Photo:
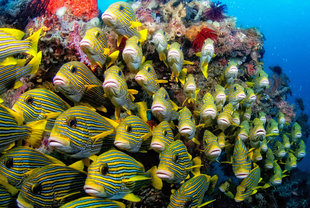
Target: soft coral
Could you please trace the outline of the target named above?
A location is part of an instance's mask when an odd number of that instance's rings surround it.
[[[200,51],[203,45],[204,40],[208,38],[213,39],[211,40],[216,41],[218,37],[215,31],[211,29],[206,27],[207,28],[204,28],[199,32],[194,40],[192,45],[193,47],[196,51]]]

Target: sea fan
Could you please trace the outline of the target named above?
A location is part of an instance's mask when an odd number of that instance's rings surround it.
[[[202,18],[204,21],[209,20],[216,21],[221,22],[219,21],[223,20],[226,16],[223,14],[227,12],[227,5],[222,3],[218,1],[217,2],[213,2],[210,4],[210,8],[208,8],[203,12],[202,17]]]
[[[196,51],[200,51],[203,45],[204,40],[208,38],[213,39],[211,40],[215,41],[219,38],[218,37],[215,31],[211,29],[206,27],[207,28],[203,28],[197,35],[193,42],[192,46],[195,50]]]

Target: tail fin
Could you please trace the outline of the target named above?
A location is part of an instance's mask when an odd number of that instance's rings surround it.
[[[38,31],[34,32],[31,36],[26,39],[27,40],[29,40],[31,44],[31,47],[29,51],[27,52],[31,55],[35,56],[37,52],[38,48],[38,43],[42,29],[41,27]]]
[[[207,74],[208,67],[208,63],[207,63],[203,65],[202,64],[201,70],[203,74],[206,79],[208,78],[208,72]]]
[[[20,40],[24,37],[25,33],[22,31],[17,29],[11,28],[1,28],[1,32],[2,31],[9,34],[18,40]]]
[[[31,66],[32,70],[31,70],[30,74],[34,74],[38,71],[40,63],[41,63],[42,53],[42,51],[38,52],[40,53],[35,54],[35,55],[29,63],[28,65]]]
[[[107,69],[109,67],[114,63],[115,63],[119,55],[119,50],[118,50],[116,51],[115,51],[108,56],[108,63],[106,65]]]
[[[147,38],[147,36],[148,30],[146,29],[139,31],[140,37],[140,42],[143,43],[144,43]]]
[[[137,102],[136,104],[138,112],[137,112],[140,118],[145,122],[149,121],[148,120],[147,113],[147,103],[145,102]]]
[[[147,171],[150,172],[152,177],[152,185],[155,189],[160,190],[162,189],[163,184],[161,179],[156,175],[157,168],[158,167],[154,166],[149,170]]]

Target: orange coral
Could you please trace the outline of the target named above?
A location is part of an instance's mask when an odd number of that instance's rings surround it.
[[[210,26],[205,24],[204,22],[203,24],[199,25],[193,25],[187,29],[186,34],[185,32],[185,37],[191,41],[192,43],[197,36],[200,31],[204,28],[209,28],[213,30],[216,30]]]
[[[89,20],[93,18],[98,16],[98,9],[97,0],[66,0],[62,1],[56,0],[50,0],[47,10],[49,13],[54,14],[57,10],[58,9],[65,6],[66,7],[76,16],[85,18],[85,20]]]

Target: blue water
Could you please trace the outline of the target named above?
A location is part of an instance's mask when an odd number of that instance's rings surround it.
[[[288,75],[291,81],[291,86],[293,93],[293,97],[289,98],[292,103],[296,97],[302,97],[308,114],[310,113],[310,40],[310,22],[310,1],[306,0],[256,0],[222,0],[228,7],[228,15],[237,17],[237,25],[241,27],[256,27],[265,35],[266,39],[264,46],[266,51],[264,57],[265,69],[268,69],[268,67],[278,65],[282,67],[284,73]],[[310,171],[310,166],[305,165],[310,163],[310,157],[306,157],[298,164],[301,169]],[[116,0],[109,0],[107,1],[98,1],[99,10],[103,11],[112,3]],[[308,142],[308,153],[310,149],[310,142]]]

